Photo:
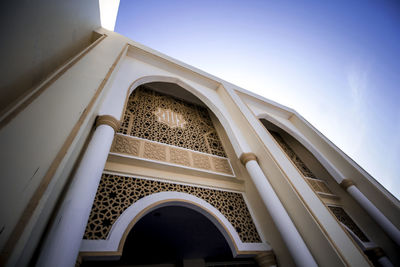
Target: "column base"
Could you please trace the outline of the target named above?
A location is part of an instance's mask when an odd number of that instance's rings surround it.
[[[258,266],[262,267],[277,266],[275,256],[272,250],[267,252],[264,252],[260,253],[256,256],[254,258],[258,265]]]

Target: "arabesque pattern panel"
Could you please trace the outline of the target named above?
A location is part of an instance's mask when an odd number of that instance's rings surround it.
[[[188,193],[204,200],[220,211],[235,228],[242,242],[249,243],[260,243],[261,240],[251,217],[250,213],[244,200],[242,194],[238,193],[204,188],[186,185],[143,179],[122,176],[110,174],[103,174],[94,202],[85,232],[84,239],[106,239],[112,226],[119,216],[130,206],[143,197],[160,192],[170,191]]]
[[[123,122],[119,132],[125,134],[158,142],[202,152],[219,156],[226,157],[226,154],[206,108],[166,95],[147,89],[142,86],[135,90],[129,98]]]

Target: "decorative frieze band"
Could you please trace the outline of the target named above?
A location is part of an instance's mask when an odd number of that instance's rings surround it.
[[[121,122],[112,116],[110,115],[101,115],[96,118],[96,125],[94,126],[98,127],[100,125],[104,124],[108,125],[114,129],[114,132],[117,132],[120,127]]]
[[[141,158],[174,164],[192,168],[210,171],[233,176],[234,174],[228,158],[226,158],[194,151],[156,142],[120,134],[116,134],[112,145],[111,152],[125,154]]]
[[[305,177],[306,180],[317,193],[322,193],[332,195],[334,195],[330,189],[328,187],[325,182],[325,181],[318,179],[313,178]]]

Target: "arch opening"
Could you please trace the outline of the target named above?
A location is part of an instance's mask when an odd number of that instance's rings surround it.
[[[226,261],[232,261],[233,257],[232,252],[225,238],[216,226],[206,217],[200,213],[188,207],[176,206],[167,206],[158,208],[150,212],[139,220],[132,229],[126,239],[122,256],[120,261],[133,263],[138,264],[149,264],[173,263],[177,264],[185,259],[203,259],[207,262]],[[141,257],[136,257],[130,251],[135,251]]]
[[[122,254],[126,239],[130,231],[141,218],[156,209],[168,206],[178,206],[192,209],[206,217],[219,231],[224,237],[229,246],[233,256],[248,257],[263,252],[267,252],[271,250],[270,246],[266,243],[243,243],[236,230],[225,216],[216,208],[204,200],[193,195],[180,192],[168,191],[151,194],[140,199],[126,209],[118,218],[113,225],[109,234],[105,240],[97,240],[83,239],[81,247],[81,255],[84,259],[91,260],[96,260],[105,258],[109,260],[117,260]]]
[[[128,90],[128,98],[125,100],[128,101],[129,97],[139,88],[143,85],[146,86],[151,86],[153,90],[190,102],[208,109],[217,119],[226,133],[236,155],[238,156],[246,149],[245,144],[239,142],[241,138],[237,136],[237,131],[230,122],[231,118],[224,112],[224,108],[221,104],[215,88],[208,88],[210,92],[204,92],[197,89],[188,83],[176,77],[157,75],[151,75],[139,78],[132,83]]]
[[[289,159],[302,175],[309,185],[325,204],[328,209],[338,222],[361,249],[365,252],[366,248],[376,246],[366,235],[364,232],[345,210],[346,206],[345,203],[338,196],[340,188],[336,183],[328,183],[335,180],[320,161],[306,146],[307,141],[303,140],[283,127],[278,123],[272,120],[268,120],[265,118],[260,118],[261,122]]]
[[[331,178],[329,174],[312,153],[290,133],[289,133],[283,129],[278,125],[276,125],[268,120],[261,117],[260,121],[278,144],[284,151],[301,173],[304,176],[308,178],[320,179],[324,179]]]
[[[215,125],[216,121],[211,118],[216,115],[196,96],[184,88],[175,83],[165,82],[150,82],[138,86],[129,96],[126,106],[123,124],[119,132],[125,134],[157,142],[175,146],[222,157],[227,157],[226,153],[216,129]]]
[[[221,222],[222,217],[202,203],[193,203],[194,199],[190,196],[186,199],[170,199],[163,196],[176,194],[172,192],[164,194],[150,196],[141,203],[136,203],[136,208],[143,208],[141,212],[132,212],[135,207],[131,206],[130,210],[124,213],[125,217],[131,219],[129,225],[124,226],[124,217],[117,223],[117,227],[122,225],[125,229],[124,233],[119,242],[119,253],[97,255],[97,257],[85,257],[82,266],[142,266],[163,264],[163,266],[186,266],[185,261],[193,262],[199,266],[213,265],[236,266],[258,266],[253,258],[253,253],[238,256],[237,251],[233,229],[227,229],[226,222]],[[160,201],[153,202],[157,199],[165,199]],[[118,228],[113,230],[118,233]]]
[[[235,156],[235,137],[228,132],[232,130],[223,125],[224,116],[216,114],[215,110],[221,114],[221,110],[214,107],[209,99],[191,87],[191,91],[187,89],[188,85],[183,88],[180,81],[172,82],[161,82],[157,81],[147,82],[138,85],[127,98],[125,105],[122,123],[115,137],[111,151],[119,156],[127,156],[146,161],[162,163],[155,168],[168,168],[181,167],[175,171],[198,174],[205,173],[210,176],[214,174],[233,177],[235,176],[234,166],[229,159]],[[196,92],[205,99],[201,99],[195,95]],[[131,86],[132,90],[136,83]]]

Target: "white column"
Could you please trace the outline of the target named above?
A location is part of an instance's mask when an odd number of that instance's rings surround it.
[[[378,266],[385,267],[393,267],[393,265],[385,254],[383,250],[379,247],[367,248],[361,244],[361,246],[365,254],[373,261],[374,261],[378,262]]]
[[[382,256],[384,257],[380,257],[378,260],[378,263],[383,267],[394,267],[394,266],[386,256]]]
[[[352,181],[348,179],[344,179],[340,184],[367,212],[382,228],[397,245],[400,246],[400,232],[375,205],[356,187]]]
[[[118,129],[119,121],[112,117],[106,115],[98,117],[96,123],[97,127],[82,159],[74,177],[73,181],[63,202],[62,206],[55,219],[41,252],[37,265],[41,267],[52,267],[56,266],[63,267],[73,267],[78,256],[79,250],[91,209],[106,161],[113,139],[115,131]]]
[[[242,162],[246,167],[246,168],[273,220],[291,254],[294,259],[297,266],[306,266],[304,267],[318,266],[303,240],[275,192],[268,180],[262,171],[256,160],[256,156],[252,153],[244,153],[240,158]]]

